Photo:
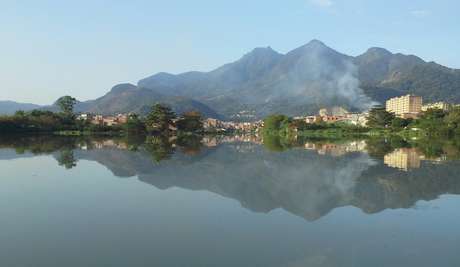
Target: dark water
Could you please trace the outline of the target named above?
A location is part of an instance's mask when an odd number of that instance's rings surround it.
[[[460,165],[456,158],[456,146],[443,145],[433,147],[389,146],[386,141],[298,142],[294,145],[271,140],[262,145],[258,138],[207,138],[203,140],[178,140],[166,138],[150,138],[145,145],[144,140],[87,139],[36,137],[10,137],[0,139],[0,266],[296,266],[460,266]]]

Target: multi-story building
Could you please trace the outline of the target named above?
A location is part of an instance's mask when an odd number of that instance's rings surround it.
[[[386,103],[386,111],[394,113],[396,116],[404,118],[416,118],[421,111],[422,105],[422,97],[418,96],[410,95],[404,95],[406,96],[397,97],[389,99]]]
[[[422,106],[421,110],[423,111],[427,111],[429,109],[439,109],[445,111],[446,111],[450,110],[452,105],[449,104],[445,102],[439,101],[441,102],[431,103],[423,105]]]

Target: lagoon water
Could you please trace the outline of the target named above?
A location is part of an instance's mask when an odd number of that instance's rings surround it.
[[[376,266],[460,266],[460,195],[460,165],[446,148],[435,156],[415,147],[383,148],[360,140],[336,143],[320,142],[307,142],[287,148],[280,143],[263,144],[252,138],[210,138],[182,143],[169,140],[152,140],[148,143],[106,139],[82,139],[58,137],[0,138],[0,266],[16,267],[57,266],[338,266]]]

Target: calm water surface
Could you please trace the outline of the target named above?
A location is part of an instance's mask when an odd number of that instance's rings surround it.
[[[460,164],[447,153],[427,156],[417,148],[378,149],[363,141],[332,143],[307,142],[290,149],[273,149],[273,144],[266,146],[251,138],[206,138],[201,141],[150,140],[146,146],[143,142],[103,139],[84,139],[35,137],[31,138],[0,138],[0,266],[225,266],[460,266],[460,196]]]

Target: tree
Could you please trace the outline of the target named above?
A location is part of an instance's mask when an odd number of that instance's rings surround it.
[[[147,131],[152,132],[166,132],[170,130],[170,126],[174,126],[174,120],[176,119],[176,115],[170,107],[159,104],[155,104],[151,109],[151,110],[147,117],[146,122],[146,127]]]
[[[460,134],[460,108],[457,107],[450,111],[443,119],[443,120],[446,125],[446,126],[453,134],[458,135]]]
[[[388,127],[395,118],[395,114],[386,111],[384,107],[376,107],[372,109],[371,109],[369,113],[368,121],[367,125],[370,127],[383,128]]]
[[[123,125],[125,129],[128,133],[141,133],[145,131],[145,126],[144,124],[137,114],[130,114],[126,123]]]
[[[405,119],[397,117],[391,121],[391,127],[394,129],[401,129],[407,127],[412,121],[412,119]]]
[[[182,152],[183,153],[189,155],[194,155],[199,154],[203,145],[201,141],[202,141],[202,137],[198,135],[187,135],[181,134],[183,135],[178,135],[176,141],[176,146],[179,147]]]
[[[279,131],[284,128],[288,126],[290,121],[288,117],[284,115],[276,114],[275,115],[271,115],[265,118],[264,121],[264,131]]]
[[[203,126],[201,113],[200,113],[196,111],[190,111],[192,112],[187,112],[183,114],[181,118],[176,122],[177,129],[180,131],[189,132],[199,132],[203,130]]]
[[[441,119],[445,117],[447,113],[444,111],[440,109],[429,109],[423,113],[421,117],[421,119],[432,120]]]
[[[61,110],[61,112],[68,116],[72,116],[73,114],[74,107],[77,101],[76,100],[76,99],[70,96],[64,96],[60,98],[59,98],[56,103],[59,107]]]
[[[16,111],[14,115],[17,117],[22,117],[26,116],[26,112],[22,110],[17,110],[19,111]]]
[[[449,135],[449,131],[448,126],[444,121],[444,117],[448,114],[442,110],[438,109],[429,109],[424,112],[420,118],[416,122],[416,127],[423,129],[427,136],[444,136]]]

